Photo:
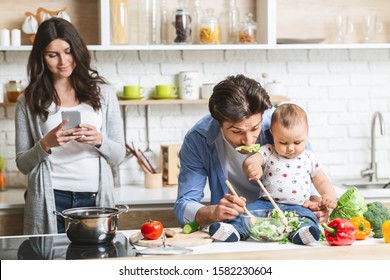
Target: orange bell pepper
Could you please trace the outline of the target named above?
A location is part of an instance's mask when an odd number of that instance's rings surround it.
[[[385,243],[390,243],[390,220],[386,220],[382,225],[382,231],[384,238]]]
[[[358,216],[353,218],[349,220],[354,226],[356,228],[355,237],[356,240],[363,240],[370,235],[371,231],[371,226],[370,222],[363,217],[362,216]]]

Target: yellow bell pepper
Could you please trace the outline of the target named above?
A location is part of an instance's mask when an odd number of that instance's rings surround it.
[[[358,216],[351,219],[350,220],[350,221],[354,226],[356,228],[355,237],[356,240],[363,240],[368,236],[370,235],[371,231],[371,226],[370,222],[363,217],[362,216]]]
[[[386,220],[382,225],[382,231],[384,238],[385,243],[390,243],[390,220]]]

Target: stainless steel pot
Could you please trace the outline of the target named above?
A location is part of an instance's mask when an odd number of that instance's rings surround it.
[[[65,231],[69,239],[72,243],[83,244],[99,244],[111,242],[115,236],[117,229],[118,217],[119,215],[128,211],[129,207],[126,205],[120,208],[89,207],[84,207],[67,209],[61,212],[53,211],[54,214],[62,216],[65,220]]]

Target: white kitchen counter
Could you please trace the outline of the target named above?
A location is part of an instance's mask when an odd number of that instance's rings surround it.
[[[222,242],[214,242],[204,245],[192,247],[186,247],[193,250],[190,254],[184,255],[170,256],[174,259],[266,259],[334,259],[390,259],[390,248],[389,244],[385,244],[383,238],[374,238],[371,236],[363,240],[356,241],[350,246],[331,246],[325,241],[321,241],[307,246],[297,245],[289,242],[285,244],[281,244],[277,242],[259,242],[249,239],[246,241],[242,241],[230,243]],[[156,259],[166,259],[170,257],[168,256],[147,255],[142,257]],[[128,231],[122,231],[127,238],[139,230],[130,230]],[[145,247],[135,246],[139,250],[146,249]]]

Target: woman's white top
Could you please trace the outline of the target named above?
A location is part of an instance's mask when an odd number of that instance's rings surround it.
[[[97,192],[99,183],[99,154],[95,147],[89,144],[83,144],[76,141],[71,141],[61,146],[51,148],[50,160],[52,168],[52,180],[54,189],[59,190],[77,192]],[[41,129],[45,135],[62,122],[61,111],[79,111],[81,114],[81,123],[95,126],[97,131],[101,131],[102,123],[102,115],[101,110],[95,112],[89,104],[82,103],[73,107],[60,107],[58,110],[53,103],[49,108],[49,115],[46,122],[40,122]]]

